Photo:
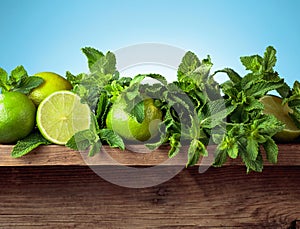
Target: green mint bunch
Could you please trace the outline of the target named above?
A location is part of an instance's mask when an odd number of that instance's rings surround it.
[[[241,157],[247,168],[247,172],[254,171],[262,171],[263,167],[263,163],[262,154],[264,149],[267,159],[273,163],[277,163],[278,147],[271,137],[284,128],[284,124],[279,121],[273,116],[263,114],[264,105],[258,100],[272,90],[276,90],[283,95],[289,94],[289,88],[284,81],[279,76],[277,72],[273,69],[276,63],[276,51],[272,46],[268,46],[263,56],[256,55],[241,57],[241,63],[251,72],[242,77],[232,69],[226,68],[215,73],[223,72],[228,75],[229,80],[221,85],[222,90],[226,104],[232,111],[229,115],[224,136],[213,136],[217,144],[216,157],[214,165],[219,166],[224,164],[228,157],[233,158]]]

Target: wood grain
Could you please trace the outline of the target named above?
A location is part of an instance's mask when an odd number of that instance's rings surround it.
[[[207,172],[200,174],[196,168],[186,169],[172,179],[155,187],[139,189],[131,189],[113,185],[94,174],[88,167],[74,166],[25,167],[0,167],[0,228],[7,228],[161,228],[251,228],[255,229],[266,228],[274,229],[279,228],[298,228],[300,216],[300,169],[292,167],[268,167],[261,173],[251,173],[247,175],[242,167],[234,166],[219,168],[210,168]]]
[[[25,156],[16,159],[11,157],[10,153],[12,149],[12,146],[6,145],[0,145],[0,166],[50,166],[57,165],[68,166],[73,165],[86,166],[87,164],[92,165],[118,165],[120,164],[130,166],[151,166],[163,163],[174,165],[185,165],[187,156],[187,147],[184,147],[178,157],[172,160],[173,161],[168,160],[168,155],[169,146],[162,146],[158,149],[150,153],[136,153],[139,152],[144,152],[144,148],[141,146],[134,146],[133,151],[128,150],[122,151],[118,149],[113,149],[107,146],[103,146],[101,153],[92,158],[87,157],[85,153],[80,154],[80,153],[63,146],[52,145],[48,146],[40,146],[32,152]],[[279,145],[279,151],[278,162],[275,166],[300,166],[300,143],[295,144],[283,144]],[[215,149],[215,146],[209,146],[208,149],[210,157],[202,158],[198,164],[205,165],[211,165],[213,158],[213,153]],[[242,165],[241,160],[237,159],[238,160],[229,160],[224,166]],[[265,166],[274,166],[266,161]]]
[[[92,171],[80,153],[61,146],[53,146],[40,147],[31,153],[21,158],[15,159],[10,156],[11,146],[0,146],[0,228],[129,228],[251,228],[268,228],[272,229],[281,228],[296,229],[300,228],[300,144],[279,145],[279,156],[277,165],[266,164],[263,172],[246,174],[245,168],[239,160],[229,160],[223,168],[210,167],[205,173],[199,173],[197,166],[182,171],[172,179],[162,184],[150,188],[132,189],[114,185],[100,177]],[[167,160],[168,146],[163,146],[151,153],[135,153],[129,150],[122,151],[105,147],[103,152],[113,158],[113,162],[103,161],[103,155],[92,165],[99,165],[118,176],[118,163],[130,166],[137,166],[137,169],[158,164]],[[185,147],[180,161],[175,161],[175,165],[183,163]],[[215,148],[211,145],[208,149],[211,155]],[[144,151],[140,146],[136,146],[135,151]],[[207,157],[201,164],[209,164]]]

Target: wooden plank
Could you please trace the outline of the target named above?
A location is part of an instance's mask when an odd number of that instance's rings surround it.
[[[82,156],[80,153],[63,146],[52,145],[39,147],[28,155],[15,159],[9,156],[13,146],[5,145],[0,145],[0,166],[42,166],[63,165],[61,166],[77,165],[86,166],[87,163],[97,165],[118,165],[120,164],[128,166],[153,166],[165,162],[166,164],[179,165],[184,165],[186,162],[186,157],[187,147],[184,147],[179,156],[172,161],[168,161],[167,153],[170,147],[165,145],[150,153],[135,153],[138,152],[143,152],[144,148],[141,146],[135,146],[134,150],[135,152],[128,150],[122,151],[118,149],[113,149],[108,146],[104,146],[101,153],[92,158],[87,157],[83,152]],[[279,144],[279,153],[278,162],[275,166],[300,166],[300,143],[295,144]],[[213,160],[213,153],[215,149],[215,146],[209,146],[208,149],[210,157],[201,159],[199,164],[206,165],[210,165]],[[224,166],[235,165],[243,165],[238,158],[237,160],[229,160]],[[113,158],[112,161],[105,160],[105,155]],[[273,166],[272,164],[266,162],[265,166]]]
[[[65,165],[63,166],[72,165],[85,165],[85,164],[79,152],[74,151],[66,147],[57,145],[41,146],[34,150],[28,154],[20,158],[12,158],[11,153],[13,146],[9,145],[0,145],[0,166],[36,166],[59,165]]]
[[[0,228],[7,228],[107,228],[251,228],[288,228],[297,225],[300,218],[300,167],[266,167],[262,173],[251,173],[247,175],[242,167],[236,166],[217,168],[210,168],[207,172],[200,174],[196,168],[186,169],[172,179],[155,187],[139,189],[132,189],[116,186],[105,181],[92,172],[88,167],[73,166],[30,167],[0,167]]]

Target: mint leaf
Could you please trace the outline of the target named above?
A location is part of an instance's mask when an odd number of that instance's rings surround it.
[[[241,76],[232,69],[228,68],[224,68],[223,70],[219,70],[214,73],[214,75],[218,73],[226,73],[230,80],[235,84],[239,84],[241,82],[242,78]]]
[[[236,132],[237,132],[238,127],[234,128],[236,129],[232,129],[228,131],[227,135],[225,135],[222,141],[217,147],[217,152],[223,152],[221,151],[227,152],[227,153],[229,157],[234,159],[237,158],[239,151],[238,143],[237,140],[240,136],[242,131],[243,131],[241,127],[238,131],[241,133],[239,133],[235,136],[231,136]],[[225,157],[224,155],[221,157]]]
[[[96,73],[99,75],[111,75],[116,74],[116,59],[115,55],[111,52],[107,52],[106,55],[96,49],[89,47],[84,47],[86,48],[82,48],[82,52],[84,53],[88,60],[88,65],[91,72],[92,73]]]
[[[87,75],[88,74],[82,73],[81,73],[77,75],[73,75],[71,72],[67,71],[66,73],[66,77],[67,79],[72,85],[73,86],[77,84],[81,83],[81,82]]]
[[[82,51],[86,56],[88,60],[88,63],[89,69],[93,69],[93,66],[97,64],[97,60],[98,62],[104,55],[104,54],[96,49],[95,49],[91,47],[84,47],[86,48],[82,48]]]
[[[181,93],[183,92],[177,92],[178,88],[174,87],[168,87],[169,92],[168,93],[167,97],[168,101],[170,107],[176,106],[180,107],[180,108],[183,113],[185,108],[188,111],[193,108],[193,104],[190,103],[190,101],[186,100],[184,94]],[[168,85],[170,86],[172,84]]]
[[[178,85],[189,85],[191,90],[192,89],[199,88],[200,90],[204,90],[208,93],[207,94],[212,96],[213,98],[217,93],[218,95],[218,84],[214,81],[213,76],[209,77],[210,70],[213,65],[209,55],[205,60],[204,58],[201,62],[195,54],[191,52],[187,52],[183,58],[181,63],[178,69],[177,74],[178,81],[180,84]]]
[[[193,52],[189,51],[183,56],[182,61],[178,68],[177,74],[178,76],[178,81],[181,81],[182,77],[184,77],[184,75],[188,75],[200,66],[200,61],[196,55]]]
[[[109,101],[109,103],[115,103],[118,99],[119,97],[122,93],[129,85],[129,81],[132,79],[127,77],[126,78],[122,78],[117,80],[113,80],[110,84],[105,85],[102,92],[100,93],[105,94],[107,94],[107,97]],[[100,96],[101,98],[101,95]]]
[[[131,80],[129,85],[130,87],[134,85],[140,85],[142,81],[146,78],[152,78],[152,79],[156,80],[162,84],[165,85],[167,84],[167,81],[164,76],[163,76],[159,74],[155,74],[151,73],[149,74],[139,74],[137,75]]]
[[[266,81],[262,80],[258,82],[252,84],[252,86],[246,90],[245,89],[245,94],[253,97],[257,97],[259,98],[266,94],[266,93],[270,91],[275,90],[283,86],[284,85],[284,81],[283,79],[276,82],[270,81]]]
[[[225,121],[225,118],[229,116],[228,115],[232,113],[235,108],[235,106],[225,106],[225,102],[224,99],[221,99],[217,100],[208,102],[208,108],[209,106],[208,112],[204,115],[206,116],[202,117],[200,124],[203,128],[207,128],[211,129],[215,127]]]
[[[291,91],[290,88],[287,83],[284,83],[284,85],[276,90],[282,98],[286,98],[290,95]]]
[[[247,96],[245,101],[243,105],[245,111],[249,112],[255,110],[263,110],[264,108],[263,104],[258,100],[251,96]]]
[[[152,74],[146,74],[146,76],[155,80],[156,80],[163,85],[167,85],[167,81],[165,77],[159,74],[155,74],[151,73]]]
[[[256,160],[252,160],[249,158],[243,153],[241,154],[243,162],[245,163],[247,169],[247,173],[249,173],[251,171],[262,172],[263,168],[263,160],[261,155],[260,152],[259,152],[257,156]]]
[[[210,56],[207,57],[209,58],[202,60],[202,61],[199,67],[198,67],[193,71],[193,75],[197,76],[194,79],[196,80],[200,78],[205,79],[209,76],[210,69],[211,69],[213,65],[211,61]],[[191,78],[193,78],[192,76]],[[197,83],[196,81],[195,83]]]
[[[257,55],[253,55],[251,56],[246,56],[240,57],[240,59],[243,65],[245,66],[246,70],[251,70],[253,72],[259,72],[261,70],[263,62],[263,58],[261,56]]]
[[[298,99],[300,99],[300,82],[296,80],[294,83],[293,87],[292,91],[293,89],[292,93],[293,91],[293,95],[298,96]]]
[[[103,73],[106,74],[114,74],[116,71],[116,59],[115,54],[111,52],[107,52],[105,58],[105,62],[102,64],[103,68]]]
[[[237,158],[239,150],[238,145],[236,141],[234,141],[232,145],[231,144],[229,148],[227,148],[228,152],[228,156],[233,159]]]
[[[14,158],[18,158],[27,154],[33,150],[34,149],[41,145],[47,145],[52,144],[47,140],[38,132],[34,132],[30,134],[30,135],[23,139],[18,141],[16,145],[13,148],[11,155]]]
[[[100,152],[102,145],[101,141],[99,139],[98,141],[90,146],[88,154],[89,157],[92,157],[96,154]]]
[[[168,137],[165,135],[168,135],[164,132],[160,130],[159,133],[160,138],[159,139],[157,142],[149,143],[144,144],[147,148],[153,151],[154,150],[158,148],[164,143],[168,142]],[[161,127],[163,124],[163,122],[159,124],[162,125],[158,128],[161,129],[162,129]]]
[[[156,142],[146,143],[145,145],[148,149],[153,150],[157,149],[160,146],[164,143],[168,142],[169,138],[168,134],[170,134],[167,132],[170,132],[170,128],[171,128],[173,124],[173,120],[169,117],[165,117],[165,119],[161,122],[160,122],[158,127],[159,133],[158,131],[159,138]]]
[[[88,53],[88,55],[85,53],[88,59],[89,67],[91,73],[96,74],[99,76],[112,75],[116,73],[116,60],[115,55],[111,52],[107,52],[105,56],[100,52],[98,51],[93,50],[93,51]],[[93,53],[92,54],[92,55],[89,54]]]
[[[13,70],[12,71],[10,76],[10,80],[13,82],[18,82],[22,80],[24,78],[28,76],[26,71],[23,66],[18,66]]]
[[[214,161],[213,166],[217,167],[221,167],[227,160],[227,154],[226,150],[221,150],[217,148],[215,152],[215,157]]]
[[[267,137],[266,142],[262,144],[264,149],[266,153],[267,160],[272,163],[274,164],[277,163],[278,152],[278,148],[275,142],[271,137]]]
[[[102,143],[100,138],[97,132],[101,132],[103,130],[99,130],[99,127],[97,122],[96,117],[93,113],[92,115],[92,123],[89,129],[84,130],[76,133],[72,136],[66,144],[66,146],[72,149],[81,151],[86,150],[88,150],[88,156],[92,157],[93,156],[97,153],[99,153],[102,146]]]
[[[258,149],[259,151],[258,146],[259,146],[257,141],[256,140],[253,136],[249,136],[247,139],[247,144],[246,148],[247,152],[247,157],[251,160],[253,161],[256,160],[258,153]]]
[[[106,141],[111,147],[115,147],[119,148],[123,150],[125,149],[125,145],[122,138],[112,130],[108,129],[101,129],[99,133],[100,137],[102,141]]]
[[[277,60],[276,55],[276,51],[272,46],[268,46],[265,51],[263,61],[264,71],[269,72],[273,72],[273,68],[275,65]]]
[[[66,146],[74,150],[78,150],[81,151],[85,150],[90,146],[97,142],[99,139],[98,135],[91,129],[87,129],[87,130],[80,131],[76,133],[70,138],[66,144]]]
[[[186,167],[194,165],[198,162],[201,155],[203,156],[207,156],[208,154],[208,153],[205,146],[202,142],[197,139],[193,139],[190,144],[188,151],[188,161],[186,165]]]
[[[181,146],[180,139],[181,137],[179,133],[174,133],[174,135],[173,133],[169,139],[170,144],[170,148],[171,147],[168,153],[169,158],[171,158],[175,156],[179,153]]]
[[[105,127],[106,123],[105,118],[106,120],[107,112],[108,114],[110,104],[109,99],[106,93],[101,93],[101,94],[98,101],[96,109],[96,118],[98,122],[99,128],[101,128],[101,129]]]
[[[23,79],[19,87],[13,89],[12,91],[15,91],[20,92],[26,94],[27,94],[33,89],[41,85],[44,81],[42,78],[35,76],[31,76]]]
[[[247,73],[249,74],[247,74],[242,78],[241,82],[241,86],[240,90],[243,90],[244,91],[252,87],[252,85],[262,80],[263,80],[263,74]]]
[[[167,82],[165,78],[159,74],[139,74],[134,77],[130,82],[128,87],[124,90],[124,92],[122,96],[126,98],[128,104],[131,103],[129,107],[126,109],[130,114],[131,112],[131,108],[132,110],[135,105],[136,101],[139,100],[143,99],[141,96],[142,93],[148,97],[157,97],[157,94],[153,94],[156,88],[160,91],[163,87],[167,85]],[[158,81],[160,82],[152,85],[148,84],[141,84],[141,82],[146,78],[151,78]],[[152,94],[153,96],[150,95]]]
[[[144,120],[145,116],[144,105],[144,101],[141,101],[135,105],[130,113],[133,117],[135,117],[138,123],[142,123]]]
[[[74,134],[68,141],[65,146],[67,146],[69,148],[77,151],[78,150],[84,150],[90,145],[88,144],[89,142],[84,138],[85,139],[83,140],[88,142],[87,143],[86,145],[85,142],[83,144],[82,148],[81,146],[78,146],[75,136]],[[84,146],[87,145],[86,147]]]
[[[277,133],[283,130],[285,125],[276,118],[275,116],[271,115],[263,115],[262,117],[252,122],[254,122],[256,126],[257,125],[256,129],[259,130],[259,134],[264,136],[264,137],[268,136],[271,137],[275,135]]]

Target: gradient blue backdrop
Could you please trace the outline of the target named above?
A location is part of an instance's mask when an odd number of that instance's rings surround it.
[[[63,75],[67,69],[76,74],[87,70],[85,57],[81,53],[80,48],[86,46],[92,46],[103,51],[114,50],[133,44],[148,42],[158,42],[176,46],[193,51],[202,58],[210,54],[216,68],[231,67],[239,71],[244,71],[239,61],[239,56],[258,53],[262,54],[266,46],[273,45],[278,51],[278,62],[276,68],[282,76],[286,78],[289,84],[298,78],[300,44],[300,1],[294,0],[253,0],[249,1],[233,0],[213,0],[209,1],[195,0],[180,1],[156,0],[147,1],[119,0],[106,1],[94,0],[0,0],[0,32],[0,66],[8,71],[20,64],[24,65],[30,74],[41,71],[54,71]]]

